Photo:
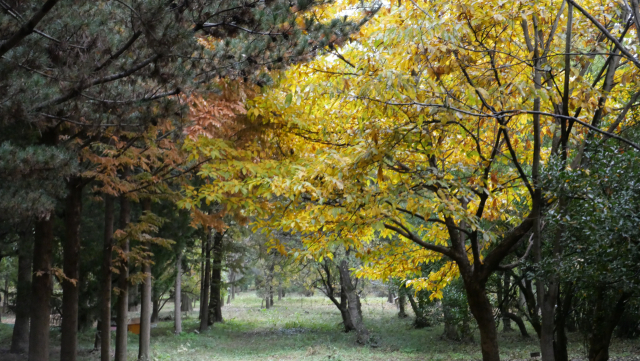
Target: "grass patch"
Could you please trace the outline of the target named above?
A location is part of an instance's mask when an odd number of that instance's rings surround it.
[[[224,323],[215,325],[203,333],[198,332],[197,312],[190,313],[183,321],[183,335],[173,335],[173,322],[162,322],[152,329],[152,360],[192,361],[235,360],[250,361],[303,360],[315,361],[324,360],[338,361],[427,360],[467,361],[481,359],[478,333],[474,335],[474,342],[468,343],[451,342],[441,338],[443,331],[441,326],[418,330],[411,327],[411,318],[398,319],[396,307],[386,303],[386,298],[363,298],[363,311],[366,325],[378,342],[378,347],[360,347],[355,344],[355,334],[342,332],[340,313],[328,299],[321,297],[303,297],[296,295],[285,298],[269,310],[260,309],[261,300],[252,293],[243,293],[223,309]],[[517,332],[500,335],[501,357],[505,360],[527,360],[530,352],[540,350],[536,339],[523,340]],[[89,352],[93,346],[94,334],[93,330],[81,334],[79,342],[81,350],[78,360],[91,361],[99,360],[99,354]],[[640,343],[636,341],[614,340],[611,356],[630,356],[640,354]],[[581,335],[570,334],[571,341],[569,350],[572,359],[584,357]],[[0,325],[0,349],[8,349],[11,336],[11,325]],[[138,339],[136,335],[129,334],[129,360],[136,360]],[[52,360],[59,360],[59,331],[52,331]]]

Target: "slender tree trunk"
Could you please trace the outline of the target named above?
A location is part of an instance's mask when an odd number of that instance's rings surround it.
[[[230,275],[231,289],[231,298],[232,300],[235,299],[235,285],[236,275],[234,271],[231,271]]]
[[[205,263],[203,285],[203,292],[200,304],[201,321],[200,326],[200,332],[205,331],[210,323],[209,322],[209,293],[211,285],[211,239],[213,235],[213,231],[211,228],[206,238],[206,242],[204,246],[205,250]]]
[[[221,276],[222,272],[223,244],[223,239],[224,233],[217,232],[213,238],[213,245],[212,249],[213,253],[213,260],[211,276],[211,291],[208,311],[209,309],[208,324],[211,325],[216,322],[223,322],[220,299],[222,282]]]
[[[515,314],[509,312],[505,312],[504,316],[508,317],[515,322],[519,329],[522,337],[525,338],[530,338],[530,335],[529,335],[525,325],[521,317],[520,317]]]
[[[141,286],[141,296],[140,327],[138,360],[143,361],[149,361],[150,342],[151,322],[152,294],[151,258],[144,261],[143,270],[145,276],[143,284]],[[145,197],[141,202],[144,213],[148,215],[151,211],[151,199]],[[151,245],[147,243],[146,246],[149,251],[151,246]]]
[[[537,114],[533,114],[533,130],[534,146],[532,164],[532,181],[534,188],[534,193],[532,201],[532,211],[534,219],[533,233],[534,235],[534,258],[536,263],[540,264],[542,260],[541,217],[542,193],[540,181],[541,137],[540,116]],[[542,323],[540,331],[540,343],[542,358],[545,361],[554,361],[553,346],[553,323],[549,324],[549,310],[543,306],[545,300],[549,301],[548,297],[545,297],[546,292],[544,284],[542,280],[538,279],[536,283],[538,301],[537,303],[541,309],[542,317]],[[541,32],[538,25],[536,17],[533,17],[534,33],[534,52],[533,56],[534,64],[534,83],[536,89],[541,89],[541,84],[542,74],[540,69],[542,61],[540,51],[541,46],[539,33]],[[540,97],[534,99],[533,107],[535,111],[540,111]],[[549,338],[549,327],[551,327],[551,338]]]
[[[113,237],[114,229],[114,199],[111,195],[105,194],[104,199],[105,211],[103,243],[102,271],[101,300],[101,320],[99,332],[101,339],[101,361],[110,361],[111,335],[111,295],[112,273],[111,269],[112,265]]]
[[[145,279],[142,288],[141,305],[140,324],[139,349],[138,360],[145,361],[149,360],[150,343],[151,319],[151,300],[152,286],[151,267],[150,263],[146,263],[143,267],[145,275]]]
[[[159,319],[160,305],[160,296],[158,291],[154,288],[152,294],[152,306],[151,319],[151,323],[157,323]]]
[[[128,302],[128,312],[135,312],[139,311],[140,297],[140,284],[129,285]],[[136,266],[133,270],[131,268],[129,271],[130,274],[134,274],[138,271]]]
[[[356,294],[356,290],[351,280],[351,276],[349,270],[347,261],[343,259],[340,263],[339,269],[344,291],[348,300],[348,309],[354,327],[357,333],[357,343],[364,345],[369,341],[369,333],[363,322],[361,313],[358,306],[359,302],[358,295]]]
[[[67,361],[75,361],[77,356],[78,308],[79,286],[79,263],[80,237],[79,233],[81,220],[82,204],[82,193],[83,183],[82,178],[74,177],[67,182],[68,193],[65,204],[65,239],[63,243],[63,250],[64,254],[63,269],[66,278],[61,281],[63,290],[62,307],[61,344],[60,359]]]
[[[2,311],[0,314],[3,313],[7,314],[8,306],[9,284],[9,275],[7,274],[5,275],[4,290],[4,299]]]
[[[443,337],[449,340],[459,341],[460,339],[456,325],[452,321],[453,316],[451,311],[451,307],[447,303],[443,302],[442,304],[444,320],[444,330]],[[408,297],[412,300],[411,296]],[[418,317],[416,314],[416,320]],[[414,304],[412,301],[412,305]],[[414,311],[415,313],[415,308]]]
[[[274,302],[274,298],[273,285],[270,285],[269,290],[269,296],[270,304],[273,308]]]
[[[206,298],[208,303],[208,297],[205,297],[205,288],[206,288],[204,280],[205,280],[205,257],[207,245],[209,241],[210,233],[207,232],[207,228],[203,226],[203,235],[201,249],[200,274],[200,293],[199,302],[200,300],[199,317],[198,315],[199,320],[203,320],[204,314],[207,310],[207,308],[202,308]]]
[[[556,361],[569,361],[567,348],[566,323],[567,316],[570,308],[572,297],[572,292],[573,292],[571,284],[565,284],[562,290],[564,296],[564,300],[558,302],[558,308],[556,316],[556,323],[555,327],[556,331],[555,356]]]
[[[29,309],[31,290],[31,272],[33,256],[32,243],[32,238],[25,233],[18,245],[18,282],[17,286],[16,305],[20,306],[15,308],[15,322],[13,330],[10,353],[22,354],[28,352],[29,340]]]
[[[127,361],[127,337],[128,315],[129,265],[128,259],[129,247],[129,241],[127,237],[122,244],[123,259],[119,269],[118,285],[119,291],[117,303],[117,322],[115,354],[115,361]],[[130,202],[124,195],[120,197],[120,217],[119,221],[120,229],[125,229],[130,220]]]
[[[35,233],[32,288],[30,309],[31,313],[29,340],[29,352],[28,361],[49,361],[49,338],[50,316],[50,301],[53,283],[52,284],[51,265],[53,246],[53,220],[51,215],[48,219],[44,219],[37,221],[35,228]]]
[[[409,293],[407,296],[410,302],[410,304],[415,315],[415,319],[413,323],[414,327],[419,329],[431,326],[429,322],[425,316],[423,311],[415,301],[413,296]],[[444,336],[449,339],[454,340],[459,340],[457,330],[454,325],[450,323],[449,309],[448,306],[443,304],[444,322]],[[450,331],[453,330],[453,333]]]
[[[174,303],[174,328],[175,334],[180,335],[182,331],[182,319],[180,309],[181,297],[181,287],[182,265],[182,252],[183,251],[179,250],[176,259],[176,278],[175,282]]]
[[[398,306],[399,310],[398,317],[401,318],[405,318],[409,316],[406,313],[406,292],[404,284],[403,284],[399,290],[398,293]]]
[[[510,297],[510,289],[511,287],[510,276],[508,272],[504,272],[503,281],[503,299],[502,310],[503,316],[502,321],[503,319],[503,332],[512,332],[513,329],[511,325],[511,318],[506,315],[506,313],[509,313]]]

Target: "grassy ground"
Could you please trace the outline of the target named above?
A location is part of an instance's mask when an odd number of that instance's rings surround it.
[[[184,334],[176,337],[172,332],[173,322],[161,322],[152,331],[152,359],[177,361],[232,360],[252,361],[291,360],[371,361],[388,360],[481,360],[478,334],[473,343],[458,343],[440,339],[442,328],[436,327],[419,330],[411,328],[411,319],[398,320],[396,307],[386,303],[386,299],[369,297],[363,300],[363,311],[366,324],[378,342],[378,348],[355,346],[355,335],[341,332],[339,311],[326,298],[291,296],[284,299],[269,310],[260,310],[260,300],[252,292],[239,295],[231,304],[223,308],[225,323],[216,325],[202,335],[197,333],[197,313],[191,313],[184,321]],[[522,340],[517,333],[500,334],[501,355],[504,360],[527,360],[530,352],[538,351],[537,341],[533,340]],[[611,355],[629,360],[640,360],[640,343],[636,341],[619,341],[615,340]],[[11,325],[2,324],[0,328],[0,360],[15,361],[25,359],[6,354],[10,341]],[[81,360],[99,360],[98,354],[89,352],[93,345],[94,332],[87,332],[80,335]],[[573,359],[581,359],[584,354],[580,335],[571,335],[570,353]],[[58,331],[52,331],[52,360],[58,360],[60,335]],[[129,360],[135,360],[137,355],[137,335],[129,334]],[[168,304],[166,310],[173,306]]]

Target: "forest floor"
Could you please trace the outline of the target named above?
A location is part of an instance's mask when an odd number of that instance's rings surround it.
[[[184,321],[183,334],[177,337],[172,333],[173,321],[160,322],[152,331],[152,361],[191,361],[217,360],[268,361],[282,360],[337,361],[428,360],[480,360],[479,334],[474,335],[475,342],[462,343],[442,340],[442,326],[417,330],[411,327],[411,318],[398,319],[396,306],[386,302],[386,298],[367,297],[363,299],[363,312],[366,324],[377,342],[377,347],[356,347],[354,333],[341,333],[341,321],[339,312],[329,300],[321,296],[307,297],[292,295],[287,297],[268,310],[260,309],[261,300],[253,292],[239,294],[230,304],[223,307],[224,322],[201,334],[195,331],[198,327],[197,312],[188,313]],[[517,332],[499,334],[502,360],[529,360],[529,353],[540,350],[535,339],[523,340]],[[615,340],[611,352],[612,360],[640,360],[640,341]],[[19,361],[27,358],[8,354],[12,325],[0,324],[0,361]],[[79,340],[81,352],[78,359],[84,361],[99,360],[99,352],[91,352],[95,333],[93,329],[82,333]],[[581,335],[570,334],[570,360],[583,360],[585,354]],[[57,329],[51,334],[52,360],[58,360],[60,335]],[[129,360],[135,360],[137,355],[137,335],[129,334]],[[160,316],[168,315],[173,304],[166,304]]]

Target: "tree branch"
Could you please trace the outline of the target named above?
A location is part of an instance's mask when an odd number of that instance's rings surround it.
[[[40,9],[39,11],[34,14],[28,22],[24,23],[18,31],[10,38],[6,41],[0,45],[0,56],[4,55],[7,52],[19,44],[22,40],[33,32],[36,26],[52,8],[56,5],[59,0],[48,0]]]
[[[399,222],[391,219],[392,222],[397,224],[399,227],[394,226],[389,224],[384,224],[385,228],[392,230],[406,238],[428,250],[436,252],[446,256],[456,261],[458,258],[455,252],[449,248],[432,244],[425,242],[418,237],[412,232]]]
[[[640,61],[633,56],[606,28],[595,19],[592,15],[579,5],[573,0],[566,0],[571,4],[586,17],[600,30],[602,34],[615,44],[625,56],[639,68],[640,68]]]

